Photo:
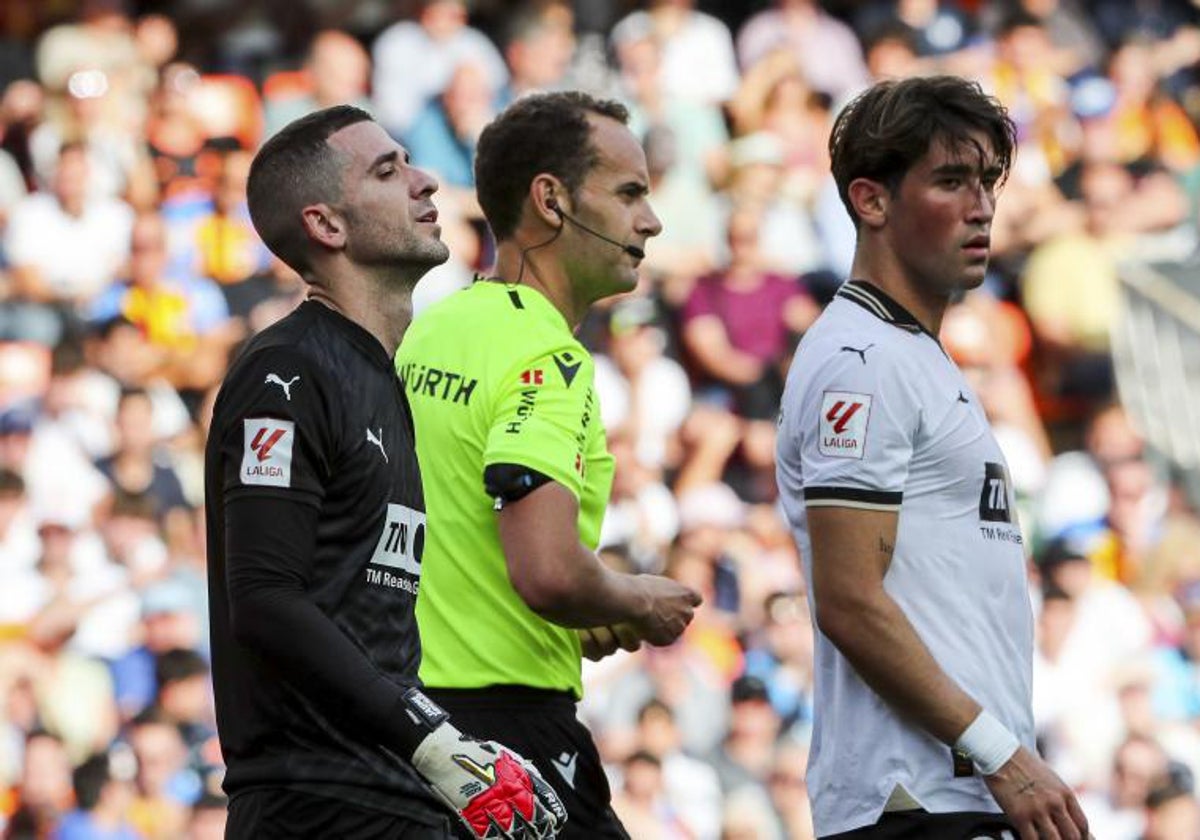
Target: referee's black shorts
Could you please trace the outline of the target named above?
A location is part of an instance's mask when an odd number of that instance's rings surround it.
[[[997,813],[979,812],[931,813],[922,810],[912,810],[885,813],[877,823],[847,832],[824,836],[821,840],[1018,840],[1020,834],[1004,815]]]
[[[266,788],[245,791],[234,796],[230,802],[226,827],[226,840],[337,840],[444,840],[454,836],[449,813],[442,815],[431,812],[421,820],[371,809],[342,800],[281,788]]]
[[[451,722],[464,733],[483,739],[496,741],[514,750],[532,762],[560,797],[568,812],[568,822],[559,837],[565,840],[629,840],[629,836],[612,810],[610,788],[591,734],[577,718],[574,697],[568,693],[517,686],[494,686],[483,689],[437,689],[426,687],[425,692],[451,714]],[[469,838],[465,831],[458,836]]]

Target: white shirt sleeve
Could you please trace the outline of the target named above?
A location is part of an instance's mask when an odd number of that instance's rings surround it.
[[[834,343],[798,357],[796,364],[804,366],[789,384],[789,393],[785,395],[780,457],[797,465],[805,506],[836,506],[883,510],[899,510],[921,418],[920,402],[904,371],[904,360],[880,346],[854,347]]]

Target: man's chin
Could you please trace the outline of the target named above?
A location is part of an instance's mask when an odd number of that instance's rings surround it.
[[[411,261],[431,268],[443,264],[449,260],[450,254],[448,246],[439,239],[432,239],[424,242],[418,253],[412,256]]]

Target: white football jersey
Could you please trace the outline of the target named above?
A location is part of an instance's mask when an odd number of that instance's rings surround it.
[[[937,340],[898,304],[866,281],[848,281],[804,338],[794,358],[782,402],[776,467],[783,505],[803,558],[811,557],[806,510],[813,506],[836,506],[899,511],[897,540],[883,587],[900,606],[943,670],[1032,749],[1034,742],[1031,696],[1033,625],[1022,540],[1013,508],[1007,467],[977,398]],[[808,779],[817,833],[822,836],[875,823],[898,785],[929,812],[999,811],[979,774],[937,739],[901,719],[861,678],[834,645],[816,630],[815,718]],[[812,592],[812,570],[806,559],[804,571]]]

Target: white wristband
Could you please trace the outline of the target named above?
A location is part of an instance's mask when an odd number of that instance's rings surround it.
[[[982,775],[986,776],[994,774],[1016,753],[1020,746],[1018,738],[987,710],[983,710],[961,735],[954,745],[954,749],[968,756],[974,763]]]

